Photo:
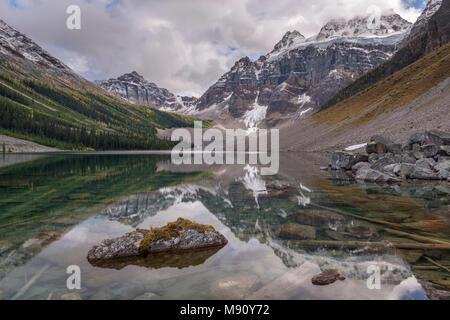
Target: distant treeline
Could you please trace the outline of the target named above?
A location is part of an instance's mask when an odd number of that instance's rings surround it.
[[[104,132],[97,132],[84,127],[78,128],[71,127],[57,121],[46,116],[25,109],[17,103],[0,95],[0,127],[15,133],[41,138],[41,142],[47,145],[52,145],[56,147],[62,147],[57,142],[63,142],[72,145],[74,149],[82,149],[91,148],[97,150],[125,150],[150,149],[157,150],[170,148],[173,144],[168,141],[156,139],[142,138],[142,137]]]

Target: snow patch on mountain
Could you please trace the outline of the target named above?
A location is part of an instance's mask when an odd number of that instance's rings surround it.
[[[248,128],[248,132],[254,132],[258,129],[258,125],[266,118],[267,110],[268,106],[259,105],[258,102],[259,94],[259,90],[258,92],[251,110],[246,111],[242,120],[247,128]]]

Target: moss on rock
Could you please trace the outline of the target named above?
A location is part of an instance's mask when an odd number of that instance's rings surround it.
[[[144,234],[144,237],[140,244],[139,249],[140,253],[146,253],[150,251],[151,244],[158,241],[163,240],[168,240],[172,238],[176,238],[181,236],[190,230],[194,230],[199,233],[212,232],[217,234],[218,232],[212,226],[208,225],[199,224],[191,221],[187,219],[179,218],[174,222],[168,223],[167,225],[159,228],[152,228],[148,230],[139,229],[134,232],[139,232]]]

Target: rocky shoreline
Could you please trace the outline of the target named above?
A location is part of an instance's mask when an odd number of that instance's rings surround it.
[[[423,180],[433,180],[450,181],[450,133],[433,130],[416,133],[411,135],[406,145],[395,143],[382,136],[373,136],[367,144],[362,144],[360,148],[354,151],[343,151],[333,152],[327,169],[336,170],[350,171],[355,179],[360,181],[380,183],[391,183],[400,182],[408,179]],[[365,152],[357,151],[365,147]]]

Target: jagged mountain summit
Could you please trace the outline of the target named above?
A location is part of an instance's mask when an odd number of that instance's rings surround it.
[[[381,16],[380,24],[375,28],[370,25],[368,16],[355,18],[348,20],[333,20],[326,23],[316,35],[306,39],[299,31],[289,31],[271,52],[255,61],[245,57],[236,62],[234,66],[203,94],[196,103],[196,111],[201,115],[227,123],[249,128],[258,126],[273,127],[292,121],[317,110],[342,88],[393,55],[397,51],[402,40],[409,34],[412,24],[393,12],[389,12]]]
[[[103,80],[94,82],[101,88],[134,104],[138,104],[166,111],[174,111],[182,113],[189,113],[193,110],[196,99],[193,97],[179,96],[172,93],[167,89],[158,87],[155,83],[150,82],[135,71],[125,74],[115,79]]]
[[[408,39],[412,38],[415,35],[425,26],[434,14],[438,11],[442,4],[442,0],[430,0],[427,4],[423,12],[422,13],[418,18],[412,27]]]

